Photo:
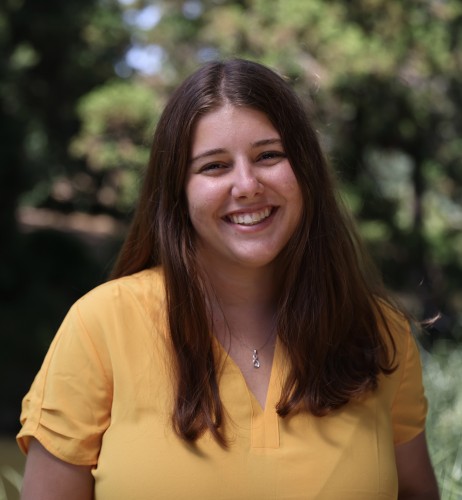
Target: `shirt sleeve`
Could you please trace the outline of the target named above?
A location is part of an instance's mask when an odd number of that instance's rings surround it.
[[[27,453],[31,437],[35,438],[51,453],[60,459],[76,465],[96,465],[103,433],[109,425],[112,400],[112,385],[110,371],[102,360],[107,361],[104,351],[105,347],[101,339],[95,338],[94,332],[88,332],[82,319],[77,302],[69,311],[50,347],[42,366],[22,404],[21,420],[22,428],[17,437],[18,443],[23,452]]]
[[[398,388],[392,406],[392,416],[395,446],[396,445],[409,441],[424,431],[428,404],[425,396],[422,378],[422,367],[418,348],[415,340],[409,328],[407,328],[399,350],[403,349],[400,356],[400,365],[398,369],[400,377]]]

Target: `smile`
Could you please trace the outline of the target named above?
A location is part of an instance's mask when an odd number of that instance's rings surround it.
[[[250,226],[257,224],[263,220],[269,217],[272,212],[272,208],[268,207],[262,210],[252,213],[246,213],[234,214],[227,216],[228,220],[235,224]]]

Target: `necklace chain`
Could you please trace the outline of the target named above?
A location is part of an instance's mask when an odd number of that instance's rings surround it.
[[[276,324],[274,323],[267,337],[264,342],[260,347],[256,348],[251,347],[242,340],[234,335],[226,320],[226,317],[223,311],[221,311],[230,336],[234,338],[246,348],[252,351],[252,363],[254,368],[256,369],[260,368],[261,364],[259,357],[259,351],[263,350],[272,338],[276,330]]]

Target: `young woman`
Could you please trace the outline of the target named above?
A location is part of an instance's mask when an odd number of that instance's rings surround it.
[[[263,66],[242,59],[207,64],[186,80],[171,97],[158,124],[137,211],[111,281],[93,290],[72,307],[50,348],[42,368],[24,400],[18,444],[28,454],[22,499],[257,499],[438,499],[437,487],[427,451],[424,430],[426,408],[418,352],[406,318],[388,297],[348,218],[336,198],[334,184],[304,107],[285,80]]]

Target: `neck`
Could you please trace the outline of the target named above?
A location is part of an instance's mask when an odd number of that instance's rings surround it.
[[[222,308],[227,310],[238,309],[242,312],[259,314],[274,307],[276,298],[276,292],[277,288],[275,282],[274,275],[271,269],[245,269],[239,272],[227,272],[221,269],[206,270],[206,266],[202,266],[203,272],[211,299],[218,302]]]
[[[211,269],[201,265],[208,289],[209,306],[213,316],[213,331],[223,345],[228,344],[231,336],[249,346],[261,346],[275,329],[276,295],[277,288],[272,269],[246,269],[229,271],[222,269]]]

